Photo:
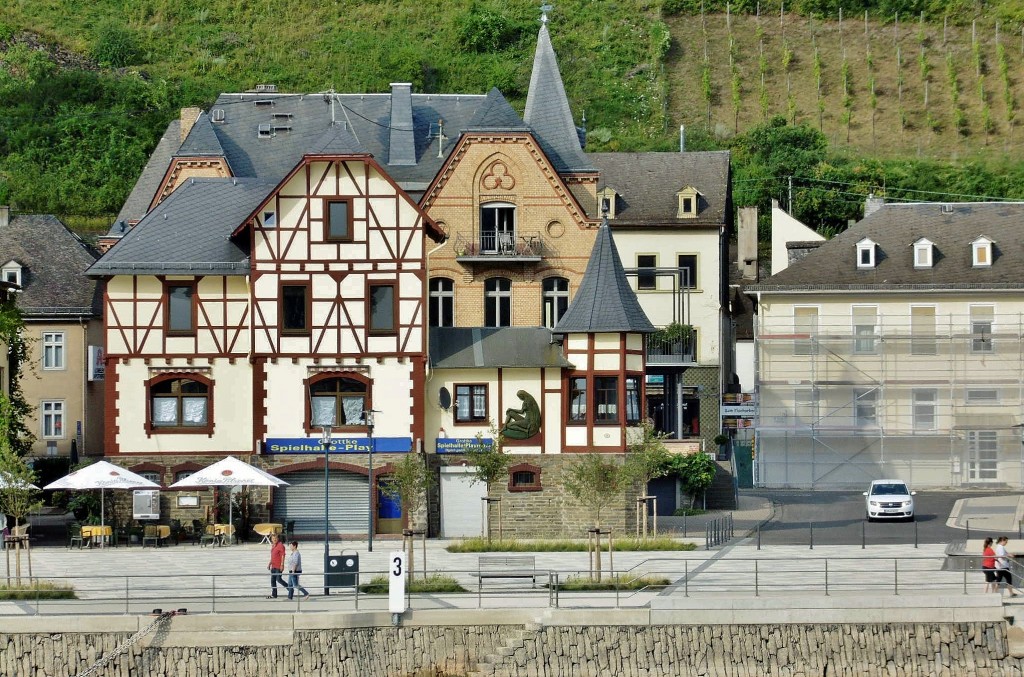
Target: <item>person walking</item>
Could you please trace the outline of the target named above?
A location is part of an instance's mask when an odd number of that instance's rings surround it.
[[[1008,538],[1003,535],[996,540],[996,546],[994,551],[996,556],[996,578],[997,582],[1005,584],[1005,588],[1011,596],[1018,596],[1019,592],[1014,588],[1012,572],[1010,570],[1010,558],[1012,557],[1007,550]]]
[[[301,555],[298,550],[299,543],[293,540],[291,543],[291,549],[286,559],[285,565],[289,576],[288,583],[288,600],[293,599],[294,590],[298,589],[303,594],[302,599],[308,599],[310,595],[306,589],[299,584],[299,576],[302,572]]]
[[[981,567],[985,577],[985,582],[984,593],[998,592],[998,583],[996,577],[996,560],[995,551],[993,548],[993,539],[989,537],[984,540]]]
[[[287,589],[288,585],[282,574],[284,570],[285,558],[286,554],[285,547],[276,533],[271,536],[271,548],[270,561],[267,567],[271,574],[271,593],[267,599],[276,599],[278,596],[278,584]]]

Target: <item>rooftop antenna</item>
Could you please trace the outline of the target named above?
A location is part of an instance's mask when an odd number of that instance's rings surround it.
[[[540,7],[542,13],[541,22],[543,25],[547,25],[549,21],[548,13],[549,13],[553,10],[554,6],[549,4],[545,4]]]
[[[442,159],[443,155],[443,144],[448,138],[443,131],[444,120],[440,117],[437,123],[431,123],[428,135],[428,139],[438,138],[439,141],[437,157]]]

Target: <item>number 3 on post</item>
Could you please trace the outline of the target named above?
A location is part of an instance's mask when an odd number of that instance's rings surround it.
[[[400,614],[406,610],[406,597],[405,593],[406,579],[406,569],[405,565],[406,555],[405,551],[395,551],[390,553],[389,558],[389,613]]]

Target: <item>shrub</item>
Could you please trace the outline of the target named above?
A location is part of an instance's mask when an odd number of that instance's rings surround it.
[[[407,581],[407,590],[411,593],[454,593],[467,591],[453,577],[442,574],[431,574],[425,579],[413,579]],[[379,575],[373,577],[369,583],[360,586],[361,591],[368,594],[387,594],[389,587],[389,581],[387,575]]]
[[[111,23],[107,23],[100,28],[91,50],[91,57],[101,65],[118,68],[135,64],[141,53],[137,37],[133,31],[122,26]]]
[[[67,585],[38,580],[30,584],[22,585],[6,585],[0,584],[0,600],[25,600],[48,599],[77,599],[73,588]]]
[[[598,580],[587,577],[570,578],[557,585],[559,590],[568,591],[599,591],[622,590],[640,590],[652,587],[664,588],[671,584],[668,578],[647,576],[633,579],[625,579],[617,577]]]
[[[509,17],[496,10],[474,6],[457,23],[458,33],[463,46],[478,53],[497,52],[518,44],[525,34],[526,27],[524,23]]]
[[[562,539],[524,541],[512,540],[493,540],[489,542],[483,537],[465,539],[449,545],[446,550],[453,553],[514,552],[587,552],[587,541]],[[613,540],[614,551],[689,551],[695,549],[694,545],[666,537],[642,539],[626,538]]]

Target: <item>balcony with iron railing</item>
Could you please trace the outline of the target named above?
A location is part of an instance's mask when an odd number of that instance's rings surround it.
[[[485,262],[502,261],[539,262],[546,256],[551,256],[546,243],[539,232],[499,232],[485,232],[474,235],[457,234],[453,247],[457,260],[461,262]]]
[[[691,366],[696,364],[697,334],[696,330],[691,330],[687,336],[676,338],[667,338],[654,334],[647,336],[647,365],[673,366]]]

